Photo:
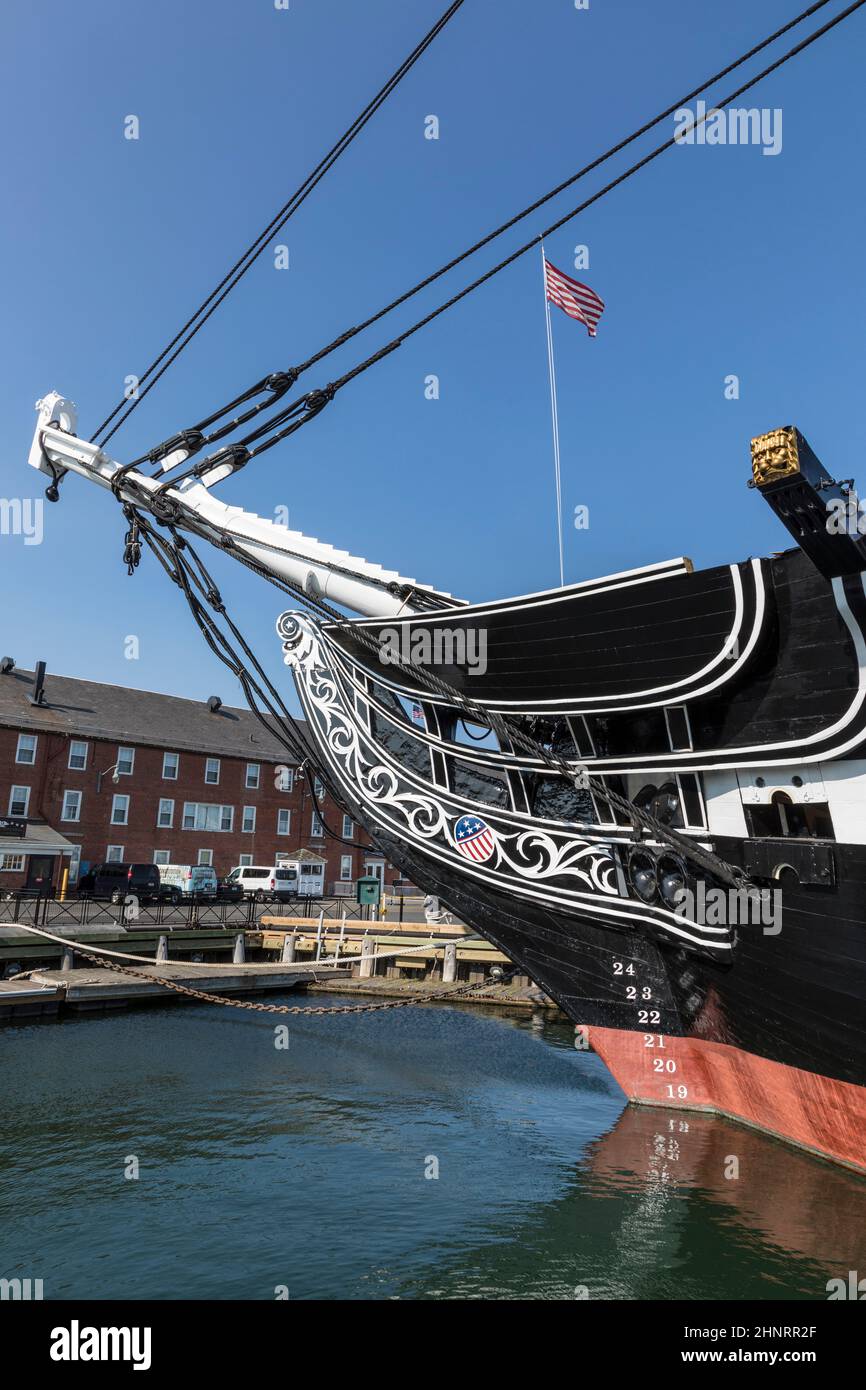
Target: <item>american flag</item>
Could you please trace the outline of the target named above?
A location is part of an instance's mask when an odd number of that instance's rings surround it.
[[[455,843],[459,852],[472,862],[483,863],[494,854],[495,844],[493,833],[483,820],[473,815],[465,815],[457,821],[454,832]]]
[[[571,317],[585,324],[590,336],[596,336],[596,328],[605,306],[603,301],[587,286],[578,282],[555,267],[544,257],[546,297]]]

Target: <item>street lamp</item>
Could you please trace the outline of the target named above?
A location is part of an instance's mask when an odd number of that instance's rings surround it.
[[[115,785],[119,783],[120,776],[117,770],[118,763],[115,763],[97,774],[96,785],[97,794],[101,791],[102,779],[107,773],[111,772],[112,776],[112,781]]]

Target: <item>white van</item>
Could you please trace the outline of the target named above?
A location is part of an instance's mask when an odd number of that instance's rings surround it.
[[[246,898],[253,898],[260,902],[268,900],[275,901],[296,896],[298,891],[297,880],[297,871],[293,868],[278,866],[241,866],[232,870],[225,881],[229,884],[240,884]]]
[[[183,898],[192,896],[210,898],[216,898],[218,884],[215,870],[212,866],[164,864],[158,866],[161,883],[161,897],[177,903]]]

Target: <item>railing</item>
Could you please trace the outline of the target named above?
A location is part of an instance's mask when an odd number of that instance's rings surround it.
[[[375,920],[376,912],[345,897],[317,897],[302,896],[272,903],[260,903],[252,899],[236,901],[191,898],[176,904],[161,902],[114,903],[109,900],[86,897],[65,899],[19,890],[11,893],[0,904],[0,923],[41,926],[47,929],[67,925],[104,925],[131,928],[154,926],[180,930],[193,928],[224,927],[254,929],[263,915],[315,919],[323,910],[326,917],[351,920]]]

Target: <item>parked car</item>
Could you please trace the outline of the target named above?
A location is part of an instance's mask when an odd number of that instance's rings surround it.
[[[155,865],[146,863],[104,862],[92,865],[79,879],[78,888],[79,896],[86,896],[120,902],[128,896],[134,896],[141,902],[158,900],[161,895],[161,881],[159,869]]]
[[[205,898],[214,899],[217,895],[217,876],[212,866],[167,864],[158,866],[158,871],[161,881],[161,895],[164,899],[177,904],[188,898]]]
[[[244,900],[245,894],[242,884],[229,875],[218,879],[217,890],[217,899],[221,901],[231,901],[235,902]]]
[[[231,871],[226,880],[227,884],[240,885],[244,897],[254,899],[259,902],[274,901],[291,898],[297,895],[297,873],[295,869],[278,866],[239,866]]]

